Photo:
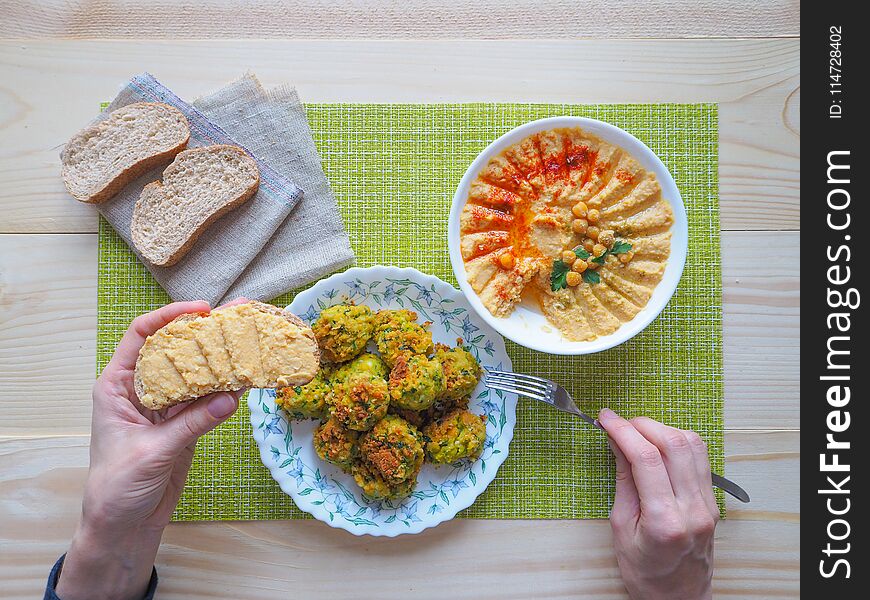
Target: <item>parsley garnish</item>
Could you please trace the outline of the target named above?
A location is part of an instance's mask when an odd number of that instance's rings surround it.
[[[630,251],[632,247],[630,243],[623,241],[616,241],[611,248],[607,250],[600,256],[592,259],[591,261],[604,266],[607,255],[614,255],[623,254]]]
[[[616,241],[613,246],[608,253],[616,255],[626,253],[631,250],[632,246],[630,243],[623,241]]]
[[[567,282],[566,278],[567,274],[570,270],[570,267],[560,259],[554,260],[550,279],[551,285],[551,290],[554,292],[567,287]]]
[[[572,268],[559,258],[554,260],[550,279],[551,285],[551,290],[554,292],[567,287],[566,275]],[[601,256],[593,258],[590,261],[600,265],[604,265],[607,256],[611,254],[616,255],[627,253],[631,250],[632,246],[630,243],[623,241],[615,241],[612,247],[604,252]],[[596,271],[589,269],[583,273],[582,278],[587,283],[596,284],[601,282],[600,276]],[[585,260],[590,259],[591,255],[585,248],[579,246],[572,250],[577,258]]]

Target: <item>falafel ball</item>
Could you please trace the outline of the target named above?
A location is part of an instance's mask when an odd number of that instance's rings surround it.
[[[369,373],[375,376],[386,380],[389,376],[389,369],[381,358],[375,354],[369,353],[363,353],[349,362],[342,365],[335,370],[330,380],[334,384],[340,383],[353,373]]]
[[[318,426],[314,432],[313,442],[315,451],[320,458],[338,466],[344,471],[349,472],[354,461],[358,454],[358,444],[359,432],[345,427],[335,419],[331,418]]]
[[[358,461],[353,464],[351,471],[354,479],[365,495],[374,499],[400,499],[410,495],[417,483],[416,475],[400,483],[392,484],[386,481],[380,473],[363,461]]]
[[[330,390],[328,369],[321,369],[312,381],[302,386],[290,386],[277,389],[276,394],[276,404],[285,410],[292,419],[304,419],[311,418],[322,419],[327,415],[326,404],[326,398]]]
[[[435,357],[441,364],[445,375],[446,391],[438,398],[446,400],[458,399],[471,394],[479,382],[481,374],[481,368],[476,358],[464,348],[460,346],[453,348],[437,343]]]
[[[345,381],[334,385],[327,399],[330,416],[346,427],[358,431],[365,431],[372,428],[374,424],[386,415],[389,404],[389,392],[387,382],[382,378],[374,376],[370,373],[363,372],[350,375]]]
[[[433,405],[435,401],[446,389],[444,373],[439,361],[430,359],[423,355],[414,355],[402,354],[397,357],[389,378],[390,402],[398,408],[413,410],[424,410]]]
[[[403,309],[401,310],[382,310],[377,313],[374,337],[379,352],[388,366],[392,367],[399,355],[407,353],[414,354],[430,354],[433,349],[432,333],[427,329],[428,323],[421,325],[417,323],[417,314],[412,311]]]
[[[360,439],[359,450],[361,459],[380,474],[388,484],[396,484],[415,476],[423,464],[424,452],[422,445],[422,438],[417,428],[398,416],[388,414]]]
[[[311,327],[315,335],[324,360],[335,363],[347,361],[361,353],[374,332],[375,322],[374,316],[369,306],[361,305],[343,304],[326,308],[321,312],[319,317]]]
[[[477,459],[480,455],[486,438],[485,417],[476,415],[466,410],[454,410],[443,417],[429,424],[423,431],[427,459],[432,463],[449,464],[465,458]]]

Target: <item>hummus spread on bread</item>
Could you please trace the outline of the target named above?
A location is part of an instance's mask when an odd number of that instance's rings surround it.
[[[648,172],[626,151],[578,128],[562,128],[538,132],[511,146],[490,160],[470,185],[468,198],[460,217],[461,251],[469,283],[493,316],[506,318],[526,295],[535,300],[548,320],[570,341],[586,341],[612,333],[644,308],[662,277],[669,255],[673,214],[654,173]]]
[[[147,338],[140,352],[136,367],[136,387],[141,403],[148,408],[157,409],[217,391],[237,390],[247,386],[264,387],[282,387],[307,383],[317,374],[319,367],[319,350],[312,330],[294,316],[270,305],[250,302],[205,313],[182,315]]]

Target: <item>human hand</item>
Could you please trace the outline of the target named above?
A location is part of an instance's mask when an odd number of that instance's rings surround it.
[[[229,418],[236,410],[241,392],[212,394],[192,402],[159,411],[148,410],[140,404],[133,387],[134,370],[139,351],[147,337],[180,315],[211,310],[206,302],[174,303],[135,318],[93,387],[93,405],[89,471],[85,487],[81,521],[65,560],[57,591],[64,600],[86,597],[138,598],[143,595],[149,581],[160,538],[179,500],[193,457],[198,438]]]
[[[719,510],[712,491],[711,473],[706,446],[695,432],[676,429],[642,416],[628,421],[608,409],[603,409],[599,415],[599,421],[609,435],[609,442],[616,459],[616,495],[610,519],[617,559],[622,577],[630,596],[637,600],[699,600],[712,598],[713,544],[715,527],[719,519]]]

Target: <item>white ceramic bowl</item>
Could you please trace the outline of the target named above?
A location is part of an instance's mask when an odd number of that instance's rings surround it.
[[[608,349],[624,342],[640,332],[660,314],[674,293],[681,277],[687,255],[688,231],[686,211],[679,191],[673,178],[663,163],[648,146],[627,132],[610,124],[590,118],[565,116],[542,119],[524,124],[499,137],[483,150],[467,169],[455,193],[448,222],[448,241],[451,264],[461,289],[472,307],[484,321],[506,338],[531,349],[553,354],[574,355],[594,353]],[[466,202],[470,184],[490,159],[511,145],[537,132],[561,127],[578,127],[626,150],[647,170],[655,173],[662,187],[662,195],[672,206],[674,217],[670,254],[664,274],[647,305],[630,321],[611,334],[591,341],[579,342],[566,339],[544,316],[537,306],[523,301],[507,318],[495,318],[484,306],[468,282],[464,264],[460,251],[460,214]]]
[[[322,460],[314,452],[312,438],[316,423],[312,420],[289,421],[286,414],[275,405],[275,390],[252,389],[248,396],[254,437],[259,447],[261,459],[283,491],[292,497],[298,507],[331,526],[344,529],[356,535],[392,536],[416,533],[450,519],[473,503],[493,479],[507,456],[516,420],[517,396],[487,389],[481,381],[471,396],[469,410],[487,417],[484,451],[478,460],[439,466],[424,464],[415,490],[408,498],[392,501],[373,500],[364,496],[350,475]],[[434,341],[454,346],[459,336],[484,367],[512,370],[502,339],[472,311],[463,297],[453,286],[415,269],[377,266],[368,268],[352,268],[322,280],[309,289],[297,294],[289,309],[309,324],[316,320],[322,308],[349,301],[366,305],[374,310],[407,308],[417,312],[419,321],[433,321],[430,327]]]

